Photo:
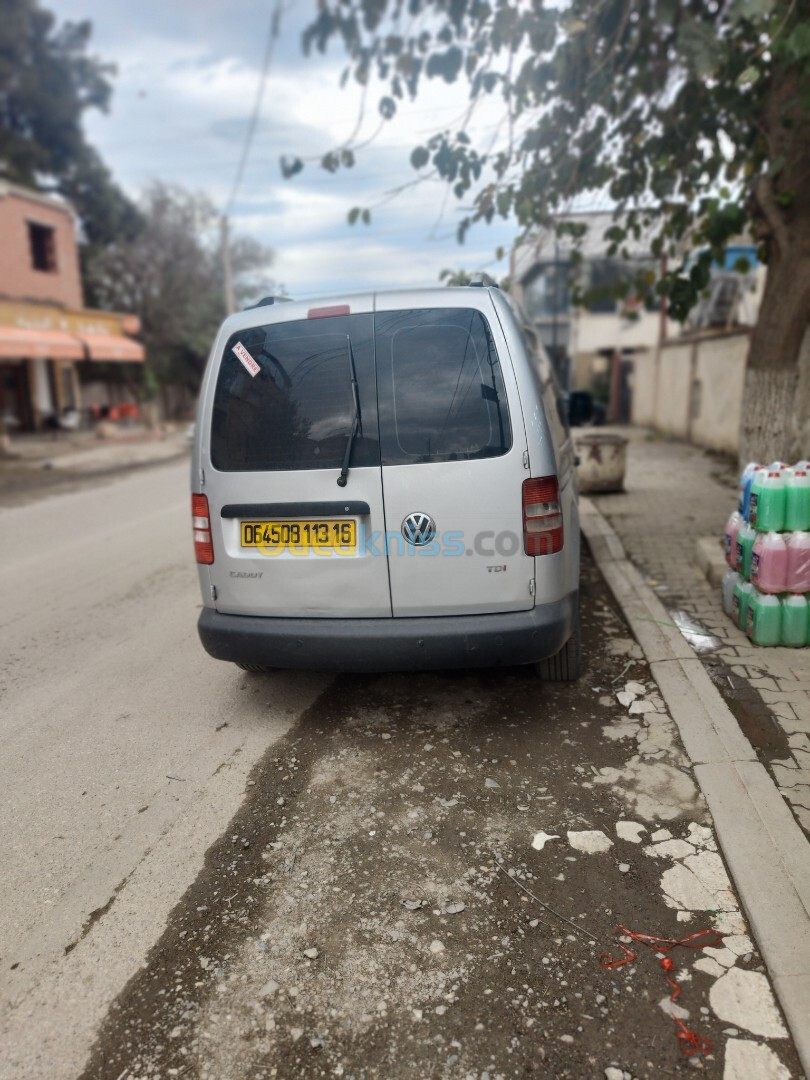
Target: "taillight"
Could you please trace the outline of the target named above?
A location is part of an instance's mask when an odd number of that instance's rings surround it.
[[[199,494],[192,494],[192,509],[194,542],[196,561],[201,564],[213,564],[214,556],[207,496]]]
[[[536,556],[558,552],[563,548],[563,522],[559,496],[559,484],[556,476],[548,476],[524,481],[522,489],[524,544],[524,550],[527,555]]]

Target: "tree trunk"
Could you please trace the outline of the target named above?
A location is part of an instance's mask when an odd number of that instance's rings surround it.
[[[810,257],[791,258],[791,251],[770,267],[757,323],[753,333],[748,359],[741,420],[739,457],[741,464],[751,461],[766,463],[779,460],[790,463],[810,455],[808,401],[810,390]]]
[[[761,118],[761,129],[767,133],[769,159],[782,162],[773,172],[761,174],[753,192],[760,239],[766,244],[768,270],[765,289],[748,357],[740,433],[740,460],[767,463],[777,460],[793,462],[810,454],[807,438],[808,374],[800,369],[809,362],[805,344],[810,324],[810,203],[805,194],[810,168],[810,116],[803,101],[804,78],[796,64],[775,67]]]

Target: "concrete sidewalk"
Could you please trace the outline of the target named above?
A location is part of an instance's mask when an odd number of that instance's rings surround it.
[[[178,424],[152,430],[139,426],[123,427],[108,437],[98,438],[93,432],[61,433],[54,435],[24,435],[11,438],[9,451],[0,455],[0,505],[13,505],[32,501],[69,486],[76,486],[132,468],[155,465],[177,459],[190,453],[190,444],[186,436],[187,424]]]
[[[581,499],[583,530],[595,559],[632,627],[679,731],[712,816],[721,848],[775,987],[806,1071],[810,1072],[810,797],[810,649],[757,648],[740,632],[722,611],[719,588],[706,580],[704,552],[713,564],[711,536],[720,538],[727,518],[736,503],[735,465],[690,445],[658,438],[638,429],[623,429],[629,440],[625,493]]]
[[[641,429],[616,429],[630,438],[625,493],[592,497],[594,505],[613,527],[629,557],[677,624],[685,624],[684,615],[710,636],[692,638],[695,651],[762,762],[769,771],[804,832],[810,837],[810,649],[764,648],[753,645],[723,612],[719,588],[706,578],[706,549],[714,537],[717,563],[722,559],[721,541],[728,516],[736,506],[736,469],[730,461],[685,443],[655,437]],[[697,555],[699,541],[707,541]]]

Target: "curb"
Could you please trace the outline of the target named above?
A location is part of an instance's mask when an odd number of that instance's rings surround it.
[[[619,604],[650,665],[651,673],[673,718],[714,821],[715,830],[732,879],[767,968],[805,1072],[810,1073],[810,846],[777,788],[698,659],[627,555],[616,533],[588,497],[580,497],[581,527],[598,567]]]
[[[123,443],[106,445],[57,456],[45,462],[37,463],[38,467],[89,475],[108,472],[112,470],[136,468],[144,465],[161,464],[190,453],[190,446],[175,439],[165,439],[139,442]]]
[[[711,585],[719,590],[724,576],[729,567],[717,538],[713,537],[704,537],[698,539],[695,544],[695,558],[698,566]]]

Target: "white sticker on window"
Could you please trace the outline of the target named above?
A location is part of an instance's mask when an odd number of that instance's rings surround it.
[[[260,366],[242,344],[240,341],[231,349],[249,373],[254,377],[260,370]]]

